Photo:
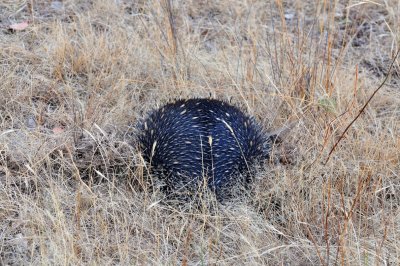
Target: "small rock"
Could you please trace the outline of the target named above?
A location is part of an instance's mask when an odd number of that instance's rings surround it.
[[[63,11],[64,7],[63,3],[60,1],[53,1],[51,4],[51,8],[57,11]]]
[[[29,130],[34,130],[36,127],[36,122],[34,118],[33,117],[29,117],[27,121],[27,126]]]
[[[293,13],[286,13],[284,16],[286,20],[292,20],[294,18],[295,14]]]

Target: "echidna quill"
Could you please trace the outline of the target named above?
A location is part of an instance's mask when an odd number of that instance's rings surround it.
[[[190,99],[186,100],[178,100],[168,104],[150,113],[146,119],[140,123],[138,130],[138,137],[139,147],[145,160],[149,165],[150,172],[154,174],[163,181],[165,188],[169,193],[189,192],[195,192],[202,188],[207,187],[216,193],[218,198],[223,197],[225,191],[230,189],[248,176],[254,162],[267,159],[270,148],[270,136],[264,133],[261,127],[250,117],[237,108],[223,101],[210,99]]]

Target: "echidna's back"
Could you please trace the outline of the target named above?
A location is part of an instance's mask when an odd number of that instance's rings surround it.
[[[259,126],[250,118],[242,113],[239,109],[221,101],[208,99],[191,99],[189,100],[180,100],[166,105],[160,109],[153,112],[141,125],[139,135],[140,147],[147,162],[151,164],[152,169],[164,179],[168,189],[177,190],[196,190],[200,185],[205,183],[203,177],[207,177],[206,184],[218,193],[235,184],[240,173],[246,173],[256,158],[267,157],[268,148],[266,139],[263,135]]]

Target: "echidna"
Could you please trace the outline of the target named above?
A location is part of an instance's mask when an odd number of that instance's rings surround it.
[[[187,100],[179,100],[167,104],[161,108],[152,112],[140,125],[138,129],[138,137],[139,147],[145,160],[150,164],[150,170],[163,180],[167,190],[174,193],[179,191],[194,192],[203,186],[207,186],[216,193],[219,198],[223,197],[225,189],[229,189],[238,184],[241,178],[246,179],[253,163],[258,160],[267,159],[270,147],[270,140],[253,118],[246,115],[239,109],[223,101],[211,99],[189,99]]]

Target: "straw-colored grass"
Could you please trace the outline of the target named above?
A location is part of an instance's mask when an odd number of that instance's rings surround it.
[[[46,264],[193,265],[400,265],[400,74],[399,59],[388,69],[399,46],[400,8],[397,0],[355,1],[264,1],[260,0],[182,1],[65,0],[61,1],[0,1],[0,265]],[[210,199],[200,208],[187,203],[167,204],[162,201],[164,195],[149,187],[143,160],[132,142],[134,124],[150,110],[173,98],[210,97],[230,101],[252,115],[267,129],[272,131],[290,124],[295,125],[273,149],[271,160],[258,170],[252,187],[242,195],[221,204]],[[388,74],[388,80],[345,134],[327,162],[329,152],[372,93]],[[29,25],[25,30],[11,31],[9,25],[28,20]]]

